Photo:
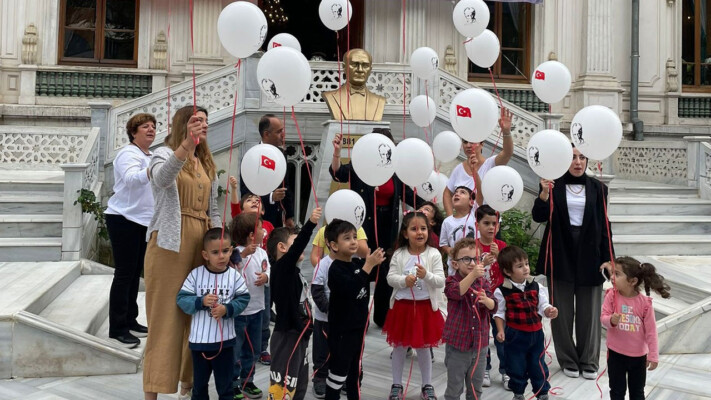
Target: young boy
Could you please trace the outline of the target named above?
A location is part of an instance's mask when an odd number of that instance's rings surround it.
[[[477,230],[480,236],[477,240],[479,246],[481,261],[485,269],[485,278],[489,283],[492,292],[502,284],[504,279],[496,259],[500,251],[506,247],[506,243],[495,238],[498,226],[498,216],[496,211],[488,205],[482,205],[476,209]],[[506,374],[505,364],[504,349],[503,343],[494,340],[499,364],[499,371],[502,377],[502,383],[505,390],[510,390],[508,387],[509,378]],[[491,384],[490,376],[491,362],[491,358],[489,349],[487,349],[486,364],[486,370],[483,381],[483,386],[488,388]],[[496,337],[497,331],[495,322],[491,314],[491,325],[493,337]]]
[[[232,239],[237,245],[237,249],[241,254],[243,268],[240,271],[246,282],[251,298],[249,304],[240,315],[235,318],[236,342],[234,365],[234,400],[241,400],[245,394],[248,398],[261,398],[262,392],[253,382],[254,372],[253,367],[261,349],[262,327],[262,312],[265,308],[265,301],[264,288],[269,283],[270,271],[270,266],[266,252],[258,245],[263,240],[262,220],[256,213],[240,213],[231,223]]]
[[[314,397],[321,399],[325,398],[326,388],[326,381],[328,374],[328,357],[329,353],[327,337],[328,333],[328,314],[330,291],[328,287],[328,272],[333,259],[330,253],[319,260],[315,266],[314,277],[311,286],[311,295],[316,306],[313,310],[314,320],[314,331],[312,351],[313,369],[314,369],[313,380],[313,389]],[[329,247],[324,245],[326,249]]]
[[[446,344],[445,363],[448,373],[445,400],[459,400],[464,386],[467,400],[474,400],[473,385],[476,398],[481,398],[485,365],[484,358],[488,349],[490,313],[496,310],[497,306],[487,280],[482,278],[485,274],[484,266],[478,260],[477,241],[472,238],[463,238],[456,243],[452,252],[452,265],[456,273],[446,279],[445,294],[448,300],[447,307],[448,313],[443,332],[443,340]],[[476,370],[472,372],[473,365],[478,361]]]
[[[329,317],[328,341],[330,354],[329,369],[325,400],[338,400],[343,383],[347,383],[347,400],[355,400],[360,398],[359,391],[360,357],[364,334],[368,321],[368,310],[370,281],[369,276],[374,267],[382,263],[385,259],[383,250],[379,248],[366,257],[365,263],[361,269],[352,260],[352,256],[356,253],[358,246],[355,227],[349,222],[334,218],[325,230],[325,237],[334,259],[329,269],[328,284],[330,295],[328,311]]]
[[[232,250],[229,239],[229,233],[226,229],[223,236],[222,228],[212,228],[204,234],[202,255],[207,264],[192,270],[185,281],[177,296],[177,304],[187,314],[193,315],[189,340],[189,347],[192,353],[194,382],[193,399],[208,399],[208,383],[211,371],[214,372],[215,384],[220,400],[231,400],[233,396],[232,386],[233,352],[235,341],[234,317],[243,311],[251,299],[245,283],[237,270],[228,267]]]
[[[237,187],[238,183],[236,178],[234,176],[230,176],[229,180],[231,188],[231,205],[231,216],[233,219],[243,212],[254,212],[261,216],[264,216],[264,209],[261,203],[260,197],[251,193],[247,193],[240,198],[239,200]],[[274,226],[268,221],[262,219],[262,227],[264,231],[264,234],[261,246],[266,250],[267,243],[270,233],[274,230]]]
[[[541,319],[542,315],[551,319],[557,318],[558,310],[549,303],[547,288],[538,284],[530,274],[527,253],[517,246],[509,246],[499,253],[497,260],[502,271],[506,277],[502,285],[495,290],[494,294],[499,306],[494,316],[497,327],[496,340],[505,346],[504,354],[507,373],[510,377],[509,386],[514,393],[513,400],[525,400],[524,393],[527,384],[527,377],[531,379],[532,390],[539,400],[547,400],[550,387],[548,380],[549,373],[544,356],[544,336]],[[504,321],[507,325],[504,331]]]
[[[312,248],[310,256],[311,264],[315,267],[319,264],[319,260],[328,256],[330,251],[325,240],[325,226],[318,230],[316,235],[312,243]],[[363,228],[362,227],[357,230],[358,249],[355,256],[361,258],[365,258],[369,254],[368,241],[367,243],[368,238]]]
[[[440,243],[441,251],[445,252],[449,255],[448,262],[448,276],[456,274],[451,262],[452,258],[451,250],[457,241],[465,237],[474,238],[475,234],[475,217],[472,211],[475,207],[476,203],[472,196],[472,190],[464,186],[460,186],[456,188],[452,197],[454,211],[453,215],[446,218],[442,224],[440,235]]]
[[[307,355],[307,349],[311,332],[311,313],[308,298],[308,285],[297,266],[304,258],[304,252],[313,231],[321,216],[321,208],[315,208],[312,212],[311,216],[297,236],[293,228],[281,227],[274,230],[267,246],[269,256],[274,262],[271,278],[271,285],[274,290],[273,299],[276,307],[277,315],[271,345],[272,361],[270,369],[269,399],[287,399],[302,400],[307,390],[309,369]]]

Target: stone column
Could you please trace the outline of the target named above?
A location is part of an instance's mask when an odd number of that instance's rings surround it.
[[[88,104],[91,109],[91,127],[99,127],[100,131],[99,136],[99,173],[103,172],[107,153],[107,144],[109,140],[109,125],[108,114],[111,107],[111,103],[106,101],[89,101]]]
[[[196,65],[207,65],[216,67],[223,65],[223,60],[221,56],[221,44],[217,34],[217,20],[222,9],[220,0],[194,1],[193,18],[194,46],[194,53],[188,60],[194,61]],[[209,67],[207,70],[213,69]]]
[[[65,172],[64,183],[64,191],[62,229],[62,261],[68,261],[79,260],[81,257],[81,246],[82,240],[83,218],[82,210],[80,205],[74,203],[79,195],[78,191],[82,189],[84,171],[90,166],[87,162],[82,164],[62,164],[61,167]]]
[[[622,101],[621,94],[623,90],[618,79],[612,75],[613,54],[612,43],[612,26],[613,22],[612,7],[612,0],[586,0],[583,5],[582,14],[585,36],[585,41],[583,45],[581,78],[573,85],[575,109],[579,109],[589,105],[596,104],[607,106],[620,115],[622,109]]]

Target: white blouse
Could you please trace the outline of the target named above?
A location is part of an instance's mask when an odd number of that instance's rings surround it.
[[[120,215],[133,222],[147,227],[150,223],[154,210],[154,198],[146,170],[153,154],[146,154],[137,146],[130,144],[120,150],[113,162],[114,170],[114,177],[113,196],[109,199],[106,214]]]
[[[582,224],[586,199],[585,186],[578,184],[568,184],[566,187],[566,197],[570,223],[571,226],[582,226]]]

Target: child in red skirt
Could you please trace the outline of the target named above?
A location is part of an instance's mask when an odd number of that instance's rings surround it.
[[[438,299],[445,282],[441,256],[438,250],[428,245],[429,231],[430,227],[427,217],[422,212],[411,212],[404,217],[397,243],[397,249],[393,255],[387,277],[388,284],[394,288],[390,301],[390,307],[383,330],[387,335],[387,341],[393,347],[392,358],[393,383],[388,400],[402,400],[404,396],[403,391],[402,378],[407,347],[416,349],[422,380],[422,400],[436,400],[434,389],[431,383],[431,356],[429,348],[437,346],[441,340],[444,324],[444,319],[438,308]]]

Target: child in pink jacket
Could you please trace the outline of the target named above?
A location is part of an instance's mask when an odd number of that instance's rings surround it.
[[[644,399],[644,388],[646,380],[646,369],[653,370],[658,366],[658,348],[656,324],[652,300],[648,295],[652,289],[664,298],[670,297],[669,288],[661,275],[657,274],[655,267],[648,263],[642,263],[630,257],[620,257],[615,260],[613,280],[615,288],[607,291],[603,304],[601,322],[607,329],[608,369],[611,400],[624,400],[628,385],[630,393],[629,400]],[[640,293],[640,287],[644,283],[646,295]],[[611,269],[610,265],[606,263],[606,268]]]

